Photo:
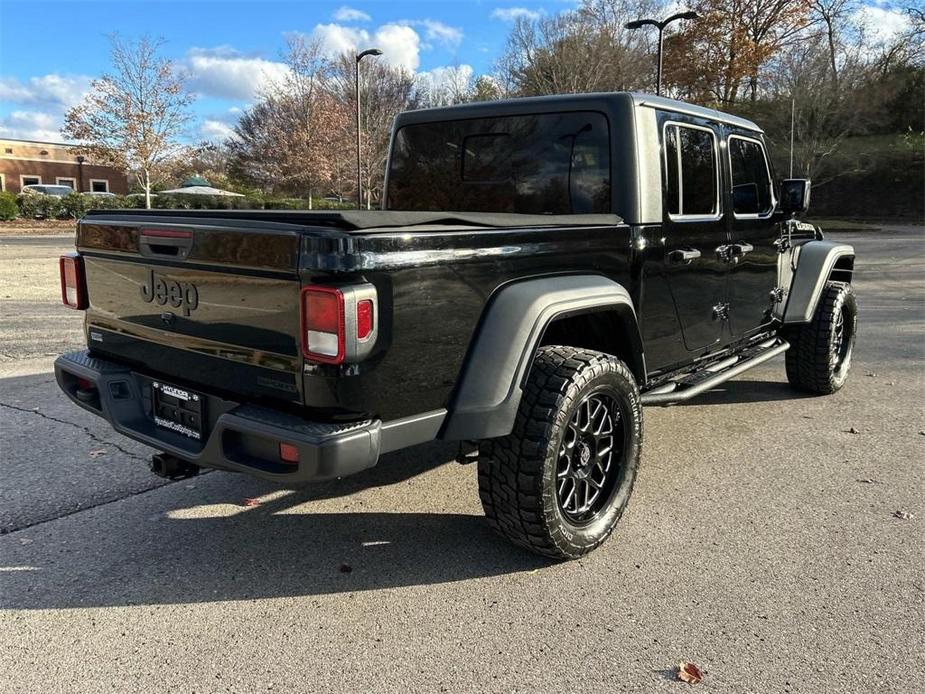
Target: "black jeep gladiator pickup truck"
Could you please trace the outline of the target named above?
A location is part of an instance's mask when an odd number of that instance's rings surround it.
[[[289,483],[345,476],[374,466],[383,453],[437,439],[459,441],[462,459],[477,456],[480,496],[490,523],[511,541],[557,559],[579,557],[607,539],[627,504],[639,464],[643,405],[683,401],[784,352],[789,383],[813,393],[833,393],[846,382],[856,330],[852,247],[824,240],[818,229],[794,219],[809,203],[808,180],[775,181],[761,128],[746,119],[651,95],[616,93],[518,99],[402,113],[394,125],[382,210],[362,212],[134,211],[92,212],[77,225],[76,252],[61,258],[63,302],[84,312],[88,350],[58,357],[55,377],[76,404],[108,420],[117,431],[160,450],[151,467],[162,476],[183,477],[207,466]]]

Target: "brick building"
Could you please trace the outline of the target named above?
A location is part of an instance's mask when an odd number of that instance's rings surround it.
[[[124,173],[115,168],[94,164],[88,159],[71,154],[66,144],[0,138],[0,189],[18,194],[24,185],[36,183],[67,185],[79,191],[105,191],[123,195],[128,193],[128,179]]]

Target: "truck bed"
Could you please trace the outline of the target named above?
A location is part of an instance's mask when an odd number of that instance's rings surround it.
[[[559,273],[599,266],[601,273],[626,272],[631,230],[615,215],[537,215],[441,212],[349,211],[116,210],[92,212],[79,222],[76,247],[84,259],[90,305],[85,316],[90,352],[185,388],[207,390],[233,401],[267,401],[324,418],[379,416],[389,420],[445,406],[486,302],[498,284],[558,268]],[[377,353],[346,375],[335,368],[304,363],[301,350],[299,306],[304,285],[369,281],[376,286],[380,300],[381,333]],[[424,327],[441,325],[439,335]]]

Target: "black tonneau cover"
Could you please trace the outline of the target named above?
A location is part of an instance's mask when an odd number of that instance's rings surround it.
[[[268,222],[339,228],[348,231],[383,229],[427,225],[477,226],[491,228],[588,226],[617,226],[624,220],[613,214],[542,215],[509,213],[378,210],[305,211],[271,210],[133,210],[92,210],[86,216],[134,217],[139,216],[212,220],[217,219],[243,221]]]

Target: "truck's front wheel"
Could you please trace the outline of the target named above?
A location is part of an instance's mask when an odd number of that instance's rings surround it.
[[[857,303],[850,284],[830,281],[825,285],[811,323],[791,329],[786,335],[792,345],[786,354],[786,373],[791,385],[801,390],[819,394],[831,394],[840,389],[846,382],[850,368],[857,327]]]
[[[482,505],[492,526],[511,541],[544,555],[562,559],[575,559],[598,547],[609,536],[624,511],[636,477],[642,439],[642,409],[637,386],[629,369],[614,357],[597,352],[562,346],[540,348],[529,377],[511,435],[481,442],[479,449],[479,486]]]

